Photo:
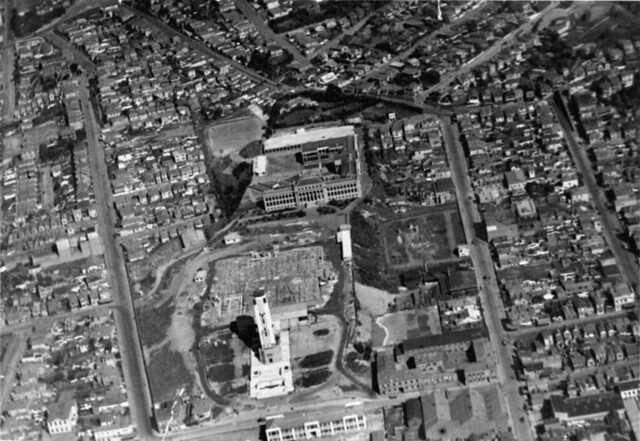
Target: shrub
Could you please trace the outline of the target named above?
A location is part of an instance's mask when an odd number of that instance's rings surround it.
[[[311,372],[307,374],[297,381],[297,385],[306,388],[316,386],[321,384],[327,380],[330,377],[331,373],[328,369],[320,369]]]
[[[328,335],[331,332],[327,329],[320,329],[313,332],[313,334],[314,336],[319,337]]]

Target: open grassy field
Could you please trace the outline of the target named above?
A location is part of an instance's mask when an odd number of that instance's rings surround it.
[[[263,122],[258,118],[249,112],[247,114],[217,122],[210,126],[205,132],[205,145],[212,156],[216,157],[225,156],[234,153],[238,153],[247,146],[253,142],[261,139],[263,132]]]
[[[167,337],[168,330],[171,325],[171,319],[175,306],[172,299],[169,299],[156,308],[145,306],[136,308],[136,315],[140,337],[144,346],[148,348],[160,343]]]
[[[350,221],[352,227],[351,231],[353,246],[354,261],[356,269],[356,281],[390,292],[397,292],[398,283],[396,278],[385,272],[385,251],[379,238],[380,234],[380,229],[376,217],[371,213],[356,210],[352,213]]]
[[[149,360],[147,360],[147,367],[149,379],[151,386],[151,392],[154,403],[160,403],[175,398],[178,391],[183,387],[188,387],[192,385],[193,379],[190,372],[186,366],[180,353],[170,349],[170,344],[168,343],[160,348],[152,352]]]
[[[303,387],[311,387],[326,381],[335,368],[335,358],[340,341],[341,329],[335,316],[323,315],[318,317],[318,322],[298,330],[290,330],[290,340],[292,359],[292,368],[295,383]]]

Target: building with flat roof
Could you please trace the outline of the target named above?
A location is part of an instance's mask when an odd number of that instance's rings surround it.
[[[353,434],[367,430],[367,417],[358,413],[343,415],[335,413],[317,420],[307,421],[296,419],[292,420],[282,419],[272,419],[267,422],[266,427],[266,435],[267,441],[282,441],[305,440]]]
[[[621,417],[624,410],[624,405],[620,395],[610,392],[568,398],[556,395],[551,395],[551,404],[555,417],[568,424],[580,424],[590,420],[601,420],[611,411],[617,411]]]
[[[252,166],[253,176],[262,176],[266,175],[268,162],[266,155],[259,155],[253,159]]]
[[[408,339],[393,348],[384,348],[376,353],[377,377],[378,389],[381,395],[386,396],[412,392],[431,390],[434,387],[458,386],[465,378],[458,373],[463,371],[468,373],[467,385],[471,386],[488,383],[497,379],[493,362],[479,364],[474,362],[486,359],[484,347],[489,338],[486,328],[476,328],[446,334],[430,335]],[[474,354],[471,359],[469,353]]]
[[[303,171],[287,178],[272,182],[261,182],[257,185],[262,191],[263,204],[267,212],[293,208],[304,208],[324,205],[333,200],[341,200],[357,198],[362,195],[360,180],[361,171],[357,138],[353,125],[312,129],[298,129],[297,131],[278,135],[264,141],[263,150],[265,155],[287,154],[296,156],[297,162],[302,164]]]
[[[630,380],[619,382],[617,385],[618,390],[620,395],[623,399],[636,398],[640,395],[640,379],[636,378]]]
[[[344,224],[346,225],[341,225],[339,230],[337,234],[337,240],[341,245],[341,249],[343,261],[351,261],[352,257],[352,251],[351,232],[350,234],[351,229],[349,224]]]
[[[355,137],[354,126],[347,125],[347,126],[312,128],[299,128],[293,131],[277,134],[263,142],[263,150],[264,154],[299,151],[305,146],[327,147],[336,143],[336,141],[342,138]]]

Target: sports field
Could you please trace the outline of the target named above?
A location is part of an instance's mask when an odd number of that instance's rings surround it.
[[[212,156],[219,157],[237,153],[252,142],[258,141],[262,138],[263,130],[263,122],[258,118],[249,112],[248,114],[217,122],[209,127],[205,131],[205,144]]]

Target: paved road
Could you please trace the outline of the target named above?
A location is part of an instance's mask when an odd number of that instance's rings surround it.
[[[603,191],[597,184],[591,162],[588,158],[585,148],[578,145],[575,133],[563,110],[556,100],[550,100],[564,134],[564,136],[577,169],[581,175],[584,183],[591,194],[594,205],[601,217],[603,233],[609,247],[616,259],[624,279],[638,294],[638,288],[640,269],[633,259],[631,254],[624,250],[620,240],[616,236],[616,230],[621,230],[620,222],[616,215],[606,207],[606,199]]]
[[[372,13],[362,19],[323,45],[315,50],[306,57],[311,60],[324,53],[337,45],[344,36],[348,35],[352,35],[359,31],[375,13]]]
[[[245,75],[259,84],[265,84],[277,90],[288,91],[289,87],[279,84],[265,77],[237,62],[211,49],[203,43],[180,32],[153,16],[123,3],[122,7],[148,21],[151,25],[167,35],[179,37],[188,43],[192,49],[196,50],[205,55],[227,63]]]
[[[106,266],[109,273],[114,302],[118,307],[115,315],[115,319],[123,362],[123,368],[129,403],[139,436],[146,440],[155,437],[150,416],[152,413],[152,404],[141,345],[139,338],[134,309],[122,252],[115,240],[115,222],[105,158],[104,148],[99,142],[100,128],[97,123],[89,98],[88,82],[83,75],[79,91],[82,110],[85,120],[90,166],[98,213],[99,231],[103,241]]]
[[[346,404],[357,400],[362,402],[363,404],[354,408],[352,412],[368,412],[386,405],[394,405],[401,404],[404,399],[382,399],[372,400],[364,398],[345,397],[326,401],[318,401],[310,403],[292,405],[285,402],[248,411],[243,410],[236,414],[211,425],[191,430],[187,433],[170,435],[166,438],[175,441],[194,441],[218,439],[224,439],[228,441],[243,440],[258,440],[260,419],[268,416],[283,415],[283,420],[304,418],[309,420],[322,418],[324,414],[344,410]]]
[[[80,79],[79,93],[82,112],[84,116],[90,167],[97,207],[99,228],[104,247],[104,255],[114,302],[116,307],[115,320],[123,362],[123,371],[127,388],[129,404],[140,436],[145,440],[155,437],[151,418],[153,411],[142,348],[135,319],[135,313],[122,251],[116,241],[115,219],[104,150],[99,141],[100,131],[89,97],[88,79],[84,74]],[[84,63],[88,61],[85,56],[63,39],[54,34],[48,34],[51,41],[65,49],[69,57]],[[84,66],[88,71],[91,65]]]
[[[373,75],[393,62],[401,61],[410,56],[418,46],[424,42],[434,39],[437,34],[448,32],[453,26],[463,23],[466,21],[475,17],[487,6],[487,1],[474,10],[466,12],[465,14],[453,22],[445,24],[433,31],[417,39],[410,47],[399,54],[391,58],[386,62],[380,63],[364,75],[360,80],[365,81]]]
[[[296,47],[283,36],[275,33],[268,25],[247,0],[235,0],[235,5],[247,18],[256,28],[261,35],[268,41],[272,41],[278,44],[278,45],[292,54],[294,60],[296,61],[304,68],[311,66],[311,64],[308,59],[304,57]]]
[[[512,363],[511,347],[507,345],[502,345],[505,335],[501,322],[504,312],[495,275],[494,267],[490,256],[488,244],[475,238],[475,232],[474,223],[480,221],[480,215],[471,198],[473,194],[469,177],[467,166],[462,147],[458,141],[459,137],[457,129],[452,125],[448,117],[441,118],[446,149],[450,165],[462,220],[467,241],[469,245],[478,283],[481,287],[480,296],[483,313],[492,344],[493,351],[496,356],[499,385],[506,401],[507,410],[516,439],[520,441],[534,441],[532,429],[529,425],[523,410],[524,401],[519,393],[517,381],[511,367]],[[525,417],[521,422],[520,417]]]
[[[449,108],[444,106],[421,103],[410,99],[398,98],[386,95],[379,95],[367,93],[345,93],[342,95],[346,98],[352,97],[357,98],[374,99],[378,101],[412,107],[426,113],[442,116],[452,116],[455,112]]]
[[[448,87],[449,83],[455,78],[459,78],[463,74],[467,73],[477,66],[486,62],[498,55],[503,48],[513,41],[516,35],[522,35],[530,32],[536,22],[554,9],[557,5],[554,1],[539,13],[535,20],[528,20],[515,30],[510,33],[506,36],[495,42],[494,44],[467,63],[442,76],[437,84],[424,91],[422,95],[427,96],[431,93]]]
[[[96,73],[96,67],[95,65],[86,54],[76,47],[70,42],[51,31],[43,34],[44,38],[62,50],[68,58],[72,59],[83,67],[83,68],[90,76]]]

